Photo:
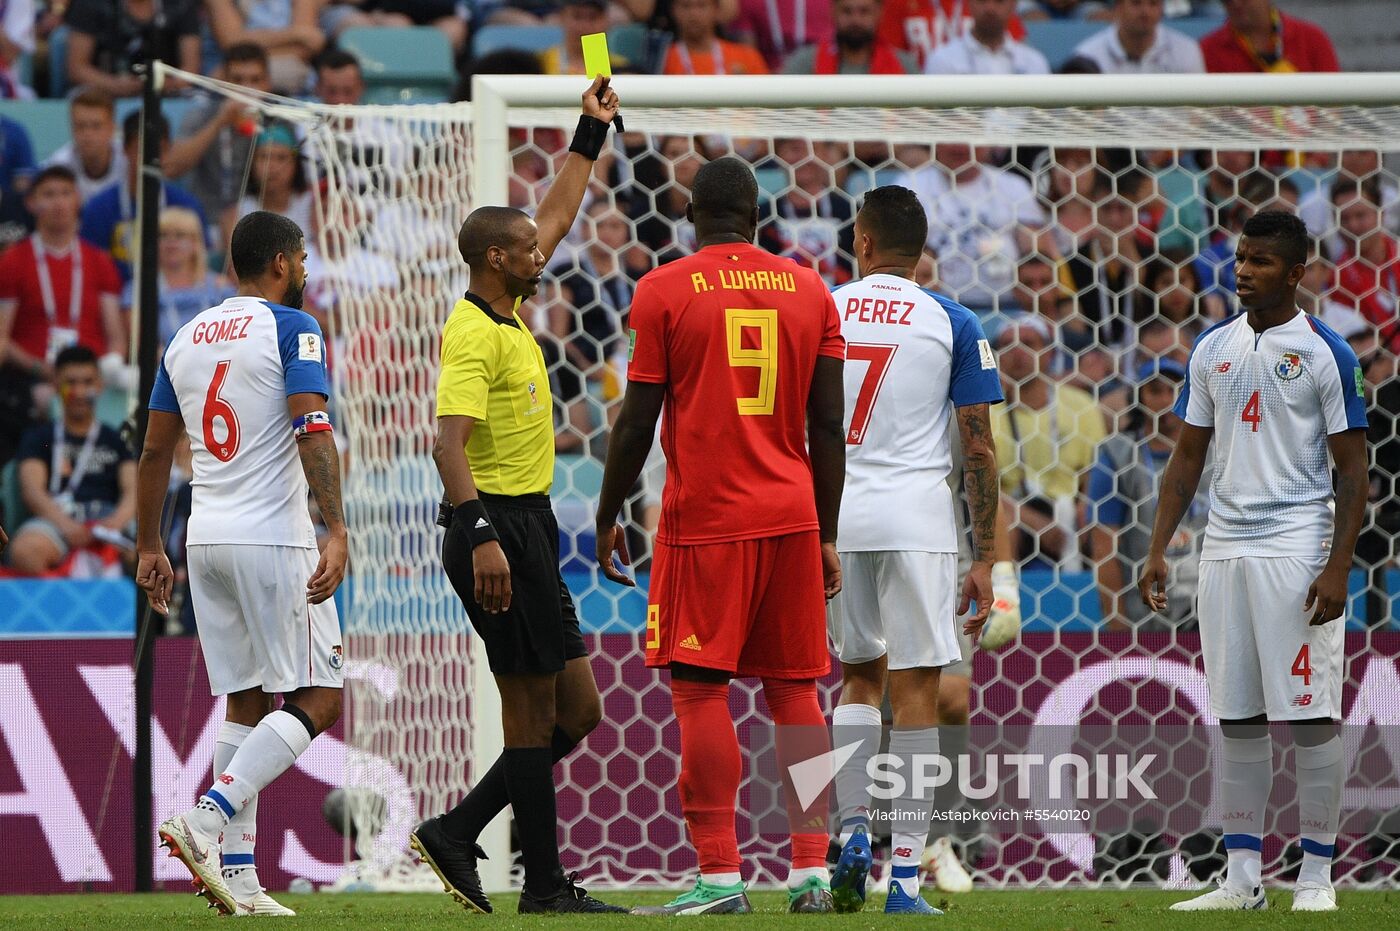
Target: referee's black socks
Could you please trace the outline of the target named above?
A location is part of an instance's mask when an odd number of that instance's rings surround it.
[[[506,788],[512,806],[519,838],[525,877],[525,890],[535,897],[546,898],[558,893],[562,882],[562,872],[558,851],[555,789],[553,779],[553,754],[551,748],[506,748],[502,754]]]
[[[507,790],[506,757],[503,753],[460,803],[441,817],[440,824],[448,838],[455,842],[466,844],[475,843],[483,830],[512,801]],[[553,733],[550,751],[551,765],[570,753],[578,743],[566,732],[556,725]]]

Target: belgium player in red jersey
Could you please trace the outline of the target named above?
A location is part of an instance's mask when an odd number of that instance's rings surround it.
[[[784,726],[806,725],[801,734],[825,734],[815,679],[829,671],[824,601],[841,589],[841,569],[834,542],[844,476],[843,345],[836,307],[825,284],[815,272],[753,246],[758,219],[756,179],[746,163],[728,156],[707,164],[696,175],[686,216],[695,225],[699,251],[648,273],[636,288],[630,315],[632,346],[626,398],[612,434],[597,518],[598,562],[613,581],[634,584],[613,563],[614,552],[627,564],[623,533],[615,521],[650,449],[660,412],[667,473],[648,598],[646,664],[670,669],[674,709],[681,732],[680,801],[701,866],[696,887],[652,914],[747,912],[736,837],[735,806],[743,765],[728,702],[730,677],[761,676],[766,701],[779,728],[779,761],[785,772]],[[825,858],[828,840],[824,800],[793,829],[789,883],[790,911],[832,910]]]

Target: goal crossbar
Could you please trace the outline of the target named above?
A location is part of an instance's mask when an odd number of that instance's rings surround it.
[[[1400,107],[1400,72],[1365,74],[1286,74],[1114,75],[845,76],[829,81],[789,75],[703,77],[630,75],[617,79],[629,130],[663,134],[702,135],[721,131],[735,137],[790,128],[793,135],[818,138],[916,143],[953,140],[988,145],[1064,143],[1068,126],[1079,145],[1148,148],[1205,148],[1228,145],[1337,151],[1348,147],[1374,148],[1376,138],[1400,138],[1400,113],[1385,108]],[[475,75],[473,81],[474,202],[503,203],[507,197],[508,127],[569,127],[578,119],[579,76]],[[1037,110],[1054,118],[1037,120]]]
[[[628,75],[617,79],[625,107],[699,107],[931,107],[1280,106],[1379,106],[1400,104],[1400,72],[1356,74],[1275,74],[1087,75],[986,75],[964,76],[848,75],[824,82],[805,75],[724,76]],[[484,95],[497,96],[510,107],[551,107],[575,105],[579,98],[579,76],[477,75],[473,79],[473,100],[480,102]]]

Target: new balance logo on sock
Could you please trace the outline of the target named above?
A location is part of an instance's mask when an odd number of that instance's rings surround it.
[[[679,646],[682,648],[698,651],[702,649],[701,645],[696,636],[692,634],[680,642]]]
[[[474,529],[480,529],[489,526],[487,520],[483,517],[479,517],[478,520],[474,526]]]

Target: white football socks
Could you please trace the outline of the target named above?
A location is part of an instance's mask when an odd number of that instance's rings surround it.
[[[1295,746],[1295,763],[1299,810],[1300,842],[1304,856],[1298,879],[1300,883],[1330,884],[1345,771],[1343,743],[1338,735],[1316,746]]]
[[[859,740],[859,746],[838,769],[834,778],[838,807],[841,817],[840,841],[843,847],[858,828],[870,833],[870,801],[868,767],[871,757],[879,750],[883,723],[880,709],[874,706],[859,704],[842,704],[835,708],[832,716],[834,749],[840,750]]]
[[[257,796],[254,796],[246,806],[232,818],[224,828],[222,846],[223,879],[238,898],[245,899],[255,895],[261,888],[257,878],[254,858],[256,838]],[[224,720],[217,735],[213,761],[213,772],[218,775],[226,770],[237,750],[253,731],[253,727]]]
[[[900,772],[905,775],[904,791],[892,800],[893,816],[892,821],[891,880],[899,884],[907,896],[918,896],[918,870],[929,831],[934,794],[931,786],[921,785],[913,774],[931,771],[929,762],[939,754],[939,731],[937,727],[916,729],[895,729],[891,734],[889,750],[891,755],[900,762]]]
[[[1224,844],[1227,851],[1227,885],[1240,890],[1251,890],[1260,885],[1262,873],[1262,841],[1266,807],[1272,785],[1273,774],[1272,739],[1266,734],[1260,737],[1242,739],[1223,736],[1224,757],[1221,769],[1221,803],[1223,814]]]
[[[829,873],[825,866],[820,867],[790,868],[787,880],[787,887],[794,890],[812,878],[819,878],[829,881]]]
[[[223,814],[225,821],[234,817],[251,803],[259,792],[290,767],[310,745],[313,736],[296,716],[279,709],[266,716],[246,737],[222,772],[218,774],[202,800],[212,800]]]

